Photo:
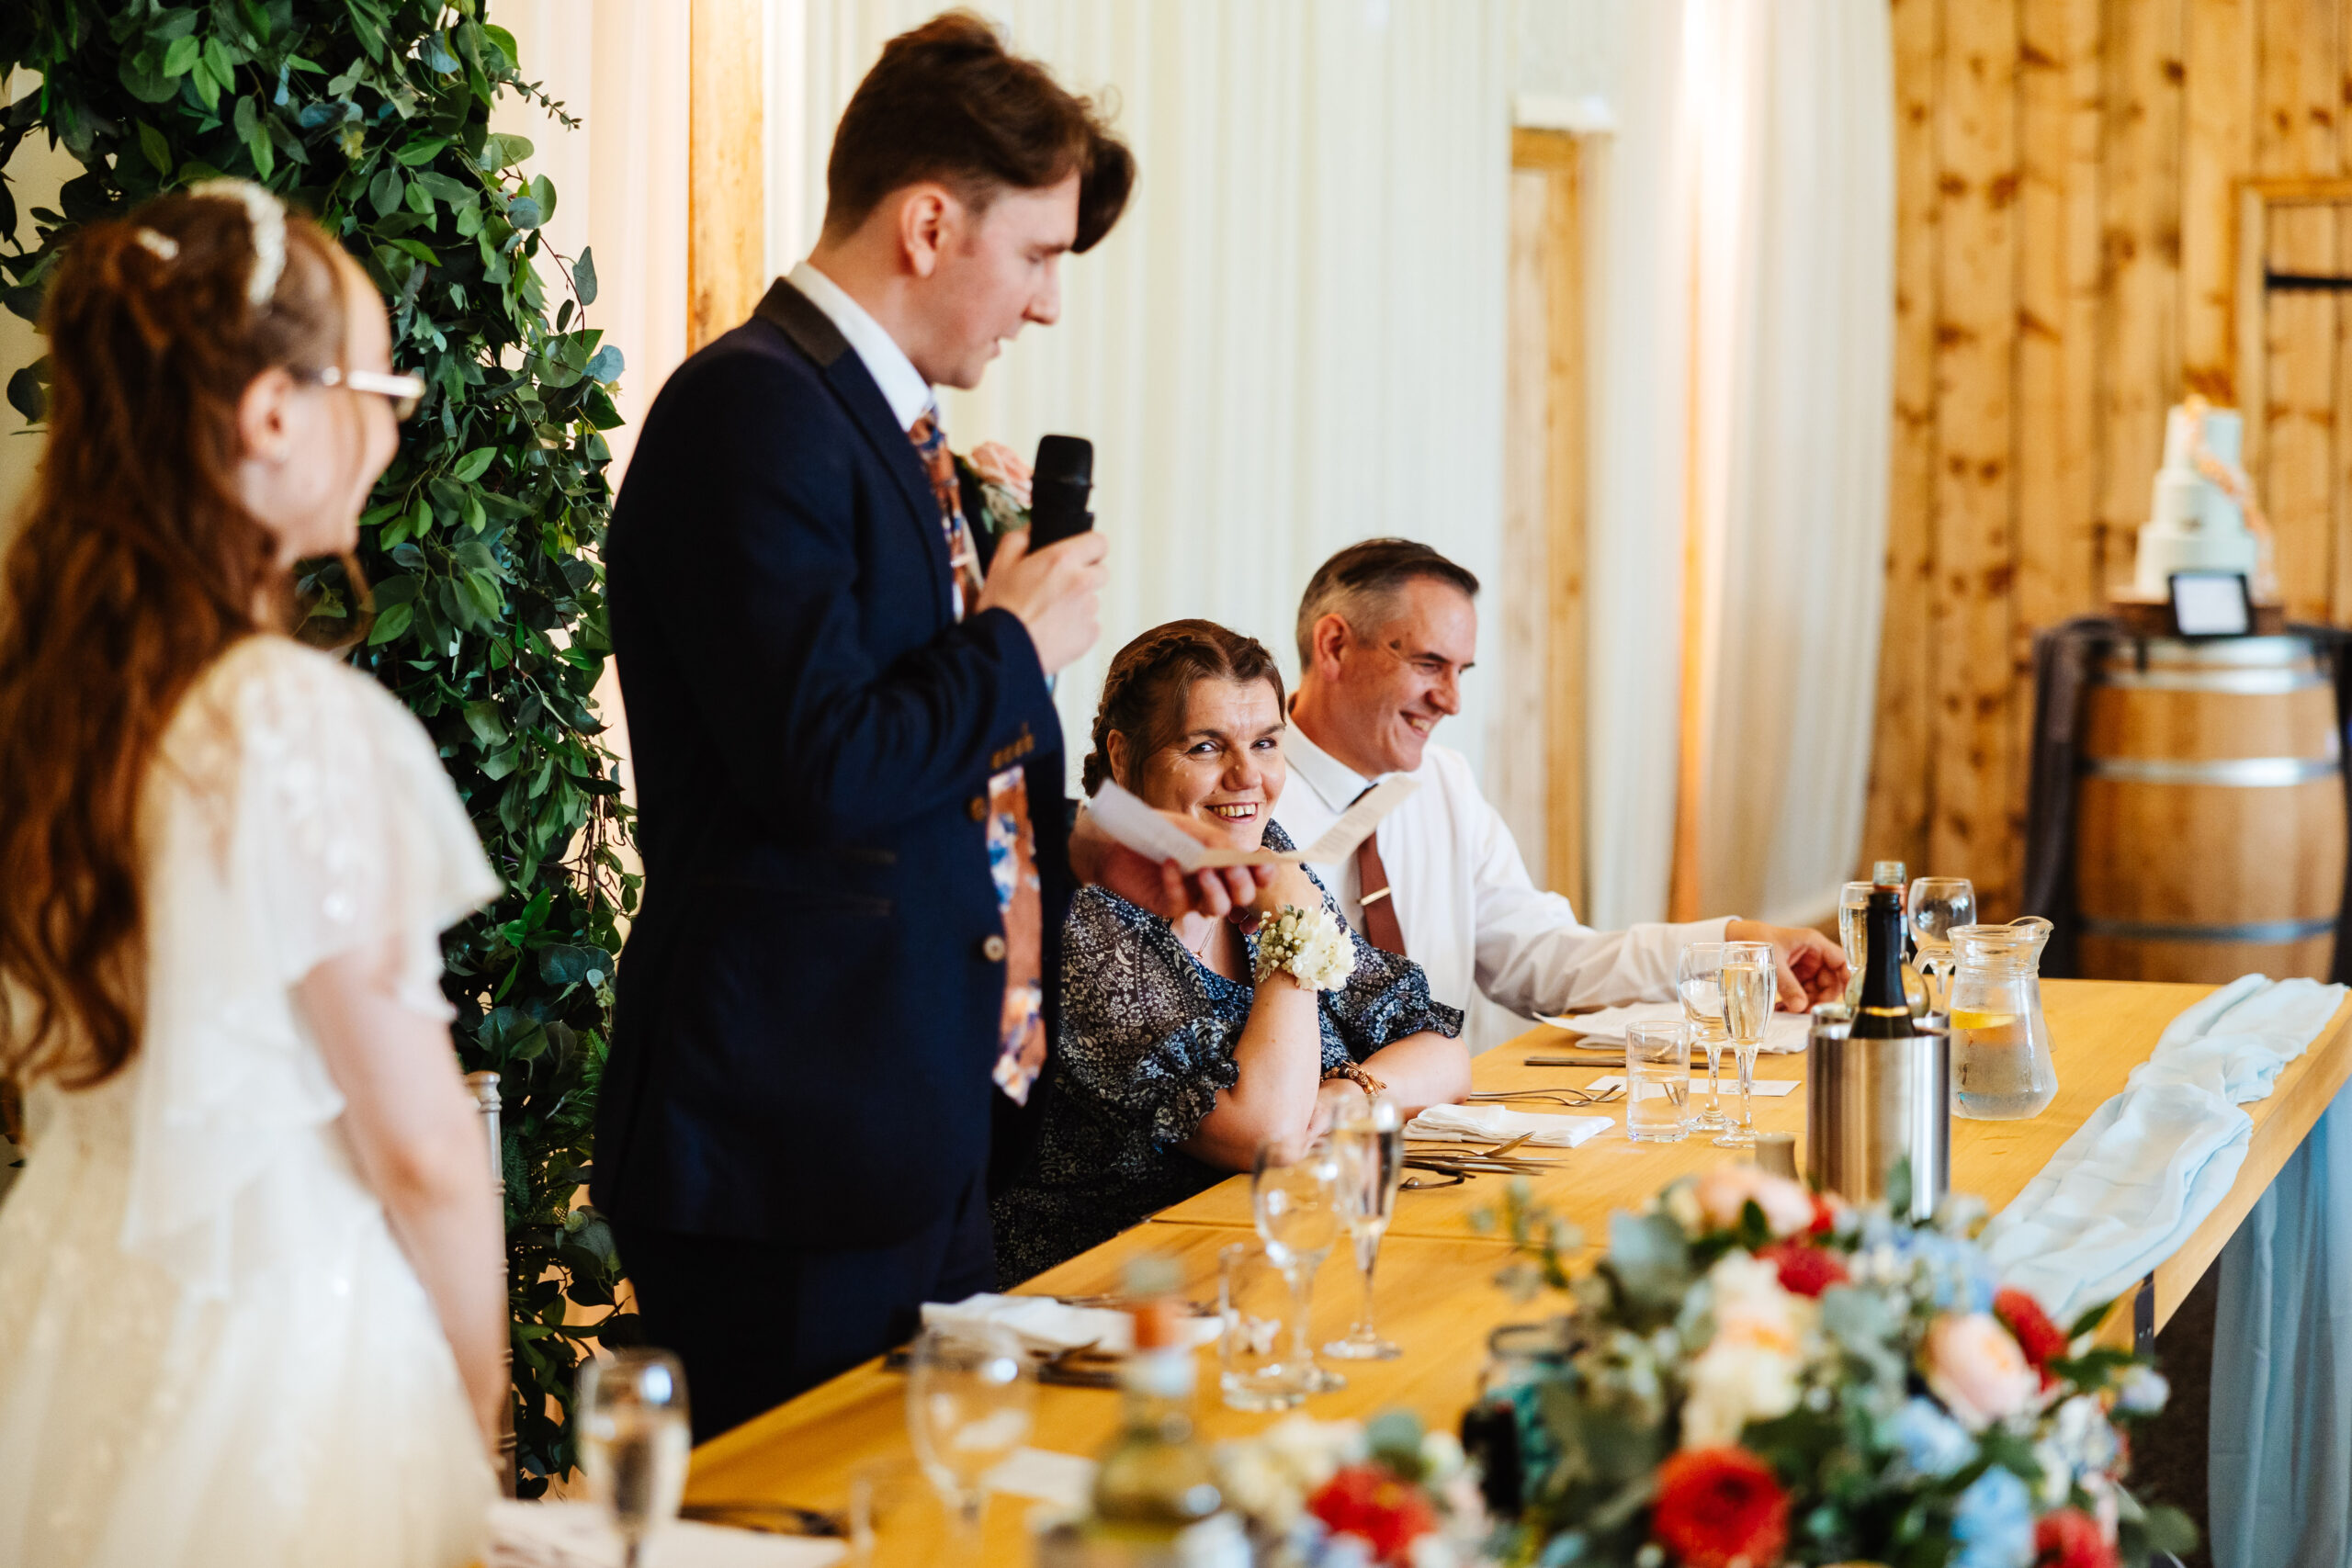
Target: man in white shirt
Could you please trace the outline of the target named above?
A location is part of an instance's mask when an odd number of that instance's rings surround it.
[[[1345,548],[1317,570],[1303,596],[1296,630],[1302,672],[1283,745],[1291,777],[1275,814],[1295,842],[1310,843],[1364,790],[1387,774],[1409,774],[1423,787],[1390,815],[1347,864],[1316,866],[1351,923],[1376,945],[1400,950],[1423,966],[1435,998],[1488,1020],[1471,1033],[1474,1051],[1498,1043],[1512,1031],[1475,1005],[1478,993],[1521,1017],[1673,998],[1676,964],[1685,944],[1728,940],[1771,942],[1781,962],[1781,1005],[1792,1010],[1841,994],[1848,975],[1840,949],[1819,932],[1737,919],[1634,925],[1623,931],[1599,931],[1579,922],[1566,897],[1534,886],[1510,830],[1481,792],[1464,756],[1430,739],[1439,721],[1459,711],[1459,680],[1476,660],[1477,579],[1425,545],[1379,538]]]

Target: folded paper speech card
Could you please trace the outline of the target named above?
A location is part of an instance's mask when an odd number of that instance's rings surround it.
[[[1152,860],[1175,862],[1187,874],[1209,867],[1283,863],[1337,863],[1351,854],[1383,818],[1419,788],[1418,780],[1392,776],[1369,790],[1313,842],[1295,852],[1215,850],[1207,848],[1115,782],[1105,780],[1086,807],[1090,815],[1113,840]]]

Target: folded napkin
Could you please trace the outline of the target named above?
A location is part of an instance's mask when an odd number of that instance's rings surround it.
[[[1517,1111],[1496,1102],[1473,1105],[1439,1105],[1427,1108],[1405,1125],[1403,1132],[1408,1139],[1484,1143],[1506,1141],[1524,1134],[1533,1134],[1528,1142],[1532,1146],[1574,1147],[1613,1125],[1613,1118],[1603,1115],[1563,1115]]]
[[[1573,1015],[1537,1015],[1541,1022],[1578,1033],[1590,1044],[1623,1046],[1628,1025],[1636,1021],[1677,1021],[1684,1017],[1679,1001],[1638,1003]],[[1776,1012],[1769,1019],[1759,1055],[1801,1055],[1806,1048],[1809,1022],[1809,1014]]]
[[[1034,1498],[1076,1513],[1089,1510],[1098,1463],[1092,1459],[1023,1446],[989,1472],[985,1481],[990,1491]]]
[[[583,1502],[493,1502],[490,1517],[491,1545],[485,1561],[489,1568],[621,1568],[625,1549],[603,1508]],[[836,1539],[793,1537],[720,1528],[681,1520],[665,1525],[648,1543],[647,1558],[667,1568],[826,1568],[848,1556],[848,1542]]]
[[[2099,1107],[1985,1230],[1983,1245],[2007,1281],[2031,1292],[2060,1323],[2120,1294],[2182,1246],[2233,1184],[2250,1143],[2252,1119],[2238,1106],[2267,1097],[2284,1066],[2304,1053],[2343,1001],[2346,988],[2301,978],[2273,982],[2258,975],[2243,977],[2188,1009],[2166,1026],[2149,1059],[2132,1070],[2122,1091]]]
[[[921,1318],[924,1327],[992,1325],[1013,1335],[1025,1348],[1052,1354],[1091,1348],[1108,1354],[1125,1354],[1132,1348],[1132,1321],[1126,1313],[1111,1309],[1070,1307],[1046,1296],[1016,1296],[983,1292],[954,1303],[923,1303]],[[1214,1343],[1218,1336],[1220,1322],[1214,1318],[1187,1317],[1194,1346]]]

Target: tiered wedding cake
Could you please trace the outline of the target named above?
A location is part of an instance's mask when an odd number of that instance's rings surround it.
[[[2170,575],[2183,570],[2245,573],[2259,599],[2263,590],[2259,539],[2249,526],[2239,496],[2246,493],[2239,459],[2243,421],[2237,412],[2210,408],[2197,398],[2169,411],[2163,464],[2154,479],[2151,520],[2140,528],[2132,598],[2164,602],[2168,596]]]

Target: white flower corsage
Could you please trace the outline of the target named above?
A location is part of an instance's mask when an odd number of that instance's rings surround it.
[[[1257,954],[1253,972],[1256,984],[1263,985],[1277,970],[1286,970],[1304,987],[1314,991],[1336,991],[1345,985],[1355,968],[1351,941],[1327,908],[1320,906],[1309,910],[1287,903],[1262,924],[1257,935]]]

